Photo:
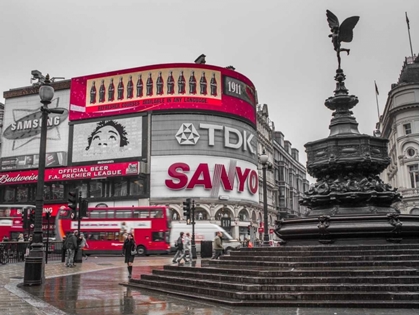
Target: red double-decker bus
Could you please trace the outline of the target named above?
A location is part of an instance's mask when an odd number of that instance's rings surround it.
[[[25,233],[22,222],[22,214],[25,209],[35,209],[35,205],[27,205],[5,204],[0,204],[0,241],[8,239],[9,240],[17,240],[18,235],[21,233]]]
[[[133,233],[139,255],[162,254],[170,253],[170,245],[169,241],[171,222],[169,210],[166,206],[146,206],[142,207],[106,207],[88,208],[87,217],[80,219],[80,229],[87,241],[88,247],[85,254],[121,254],[123,243],[126,237],[127,233]],[[78,220],[71,220],[71,213],[70,209],[62,209],[57,217],[56,227],[58,235],[62,241],[64,235],[75,231],[78,227]]]

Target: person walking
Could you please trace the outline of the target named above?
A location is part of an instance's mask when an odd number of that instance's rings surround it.
[[[17,239],[18,244],[17,245],[17,254],[18,262],[24,260],[24,256],[26,249],[26,245],[24,242],[24,237],[22,233],[20,233]]]
[[[61,256],[61,259],[62,263],[65,263],[66,253],[66,237],[64,234],[62,244]]]
[[[84,257],[86,261],[88,257],[86,254],[86,250],[90,247],[89,246],[83,233],[81,233],[80,236],[81,241],[79,246],[79,250],[83,251],[82,252],[82,258]]]
[[[172,261],[173,263],[177,263],[177,258],[183,254],[183,240],[184,232],[180,232],[180,236],[179,237],[176,241],[175,243],[175,247],[177,250],[174,256]]]
[[[185,237],[183,239],[183,250],[182,255],[177,261],[179,264],[181,260],[184,259],[185,263],[190,262],[191,262],[191,246],[190,233],[186,232]],[[187,257],[188,255],[189,259],[187,260],[186,256]]]
[[[71,268],[75,266],[74,263],[75,251],[77,248],[77,235],[76,237],[77,231],[73,232],[75,233],[71,233],[67,236],[65,245],[67,253],[66,262],[65,264],[66,266]]]
[[[128,233],[123,245],[123,254],[125,258],[125,263],[127,263],[127,268],[129,274],[128,277],[130,280],[132,276],[132,266],[136,252],[136,245],[132,233]]]
[[[79,234],[79,232],[80,231],[76,230],[75,229],[74,234],[76,238],[76,241],[77,245],[74,251],[74,259],[78,259],[77,256],[78,258],[77,254],[78,256],[78,251],[82,249],[80,249],[80,245],[82,241],[82,240]]]
[[[213,255],[212,259],[219,259],[219,258],[222,254],[223,250],[222,239],[222,232],[218,231],[214,240],[213,245],[215,252],[214,257]]]

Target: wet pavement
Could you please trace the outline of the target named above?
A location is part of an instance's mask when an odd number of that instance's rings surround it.
[[[128,273],[121,257],[93,257],[74,268],[67,268],[60,263],[54,262],[49,263],[45,268],[46,280],[42,286],[22,286],[24,267],[23,263],[11,264],[0,266],[0,314],[60,315],[69,314],[91,315],[124,314],[177,315],[187,314],[214,315],[243,315],[247,314],[268,315],[367,315],[406,315],[419,314],[419,309],[370,309],[330,308],[302,308],[290,307],[286,308],[238,307],[233,307],[167,295],[141,289],[128,288],[118,284],[127,281]],[[165,256],[136,258],[133,270],[133,277],[136,278],[145,273],[151,273],[152,269],[161,268],[166,264],[170,263],[171,257]]]

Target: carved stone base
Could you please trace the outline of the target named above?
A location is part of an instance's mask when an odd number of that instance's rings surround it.
[[[276,221],[277,227],[275,231],[276,235],[286,242],[287,245],[329,244],[333,242],[340,244],[367,244],[371,243],[380,244],[384,244],[389,242],[412,243],[419,243],[419,221],[418,216],[412,215],[403,215],[384,213],[382,214],[360,215],[346,215],[326,216],[291,219],[284,219]]]

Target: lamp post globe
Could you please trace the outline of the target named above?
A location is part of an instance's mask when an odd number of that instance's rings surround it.
[[[54,89],[50,84],[49,76],[48,73],[44,81],[44,82],[39,89],[39,94],[41,101],[42,104],[46,105],[50,104],[54,96]]]
[[[266,176],[266,172],[268,165],[268,161],[269,157],[268,156],[265,152],[265,150],[263,150],[263,152],[260,156],[260,161],[262,165],[263,175],[263,200],[264,220],[264,231],[263,242],[263,246],[269,246],[268,224],[268,218],[267,197]]]
[[[38,173],[35,203],[35,217],[32,248],[25,262],[24,279],[24,285],[41,285],[45,279],[45,263],[42,226],[42,217],[44,201],[44,180],[46,152],[47,131],[48,113],[49,115],[48,105],[54,97],[54,90],[50,83],[49,76],[48,73],[39,90],[40,101],[43,105],[41,108],[41,119],[40,142]]]

